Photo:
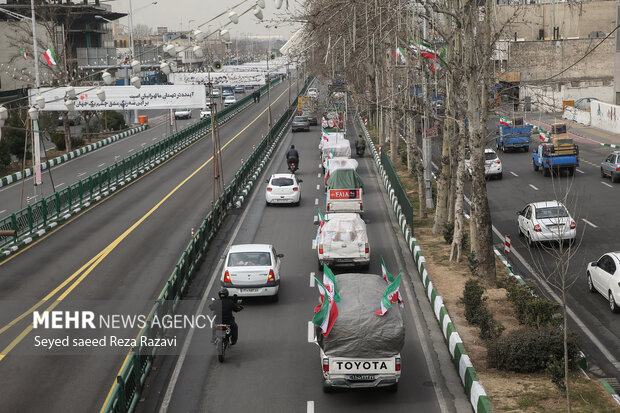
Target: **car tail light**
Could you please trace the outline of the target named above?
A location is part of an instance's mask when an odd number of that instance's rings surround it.
[[[227,283],[231,283],[231,280],[230,275],[228,270],[226,270],[224,276],[224,282]]]
[[[267,187],[267,191],[272,191],[272,187]]]
[[[228,327],[225,325],[218,325],[215,327],[219,330],[227,330]]]
[[[576,228],[576,224],[573,220],[572,222],[571,220],[570,229],[574,229]]]
[[[365,243],[365,253],[368,254],[369,252],[369,244],[367,243]]]
[[[501,164],[501,161],[498,159],[493,162],[496,164]]]
[[[363,211],[363,204],[364,203],[360,202],[360,211]]]
[[[401,360],[400,358],[396,358],[395,361],[395,370],[397,371],[401,371]]]
[[[323,254],[323,244],[319,244],[319,254]]]
[[[329,359],[327,358],[323,358],[323,372],[329,372]]]
[[[275,274],[273,270],[274,269],[270,269],[268,276],[267,282],[271,282],[275,281]]]
[[[617,167],[616,170],[617,172],[620,171],[620,167]]]
[[[534,227],[534,231],[537,232],[541,232],[542,230],[539,224],[536,224]]]
[[[330,203],[328,203],[327,206],[326,210],[329,211],[330,211]]]
[[[297,187],[293,187],[292,191],[293,189],[293,191],[297,191],[300,189]]]

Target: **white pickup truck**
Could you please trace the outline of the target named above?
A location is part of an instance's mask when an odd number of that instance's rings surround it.
[[[323,263],[332,266],[357,266],[367,270],[370,264],[370,247],[365,223],[358,214],[352,213],[341,213],[329,214],[325,216],[326,221],[322,228],[318,229],[317,246],[318,267],[319,271],[323,269]]]
[[[387,387],[392,391],[397,391],[401,373],[401,351],[405,338],[405,330],[399,305],[392,306],[385,315],[380,317],[374,312],[380,309],[380,301],[387,285],[380,275],[350,273],[336,275],[338,289],[341,299],[337,304],[338,315],[332,328],[327,337],[323,336],[318,328],[315,343],[319,345],[325,392],[331,392],[335,387],[346,388]]]

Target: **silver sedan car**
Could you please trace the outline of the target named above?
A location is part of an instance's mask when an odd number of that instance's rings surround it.
[[[620,181],[620,151],[614,151],[601,163],[600,170],[602,177],[610,177],[612,182],[616,182]]]

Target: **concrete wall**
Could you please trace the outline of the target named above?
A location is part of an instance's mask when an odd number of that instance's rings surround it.
[[[574,37],[587,38],[592,31],[601,31],[608,35],[616,26],[616,1],[609,1],[577,2],[570,2],[539,4],[532,4],[516,6],[495,6],[495,11],[499,27],[503,28],[502,38],[508,38],[514,40],[514,33],[517,32],[517,38],[527,40],[539,40],[539,29],[544,29],[544,37],[553,39],[553,27],[559,27],[560,38]]]
[[[614,133],[620,133],[620,106],[608,104],[607,103],[592,101],[590,104],[591,126],[597,127]]]
[[[584,125],[589,126],[591,122],[591,116],[590,112],[577,109],[571,106],[566,106],[562,115],[562,118],[570,120]]]
[[[611,81],[606,82],[598,81],[570,82],[576,85],[571,87],[570,84],[546,86],[530,85],[524,85],[520,86],[519,94],[521,103],[523,103],[526,97],[530,97],[532,104],[532,110],[536,111],[539,110],[545,112],[555,112],[562,111],[562,100],[576,100],[580,98],[593,97],[605,102],[613,102],[614,90]]]
[[[610,37],[585,58],[575,63],[586,54],[603,39],[583,39],[548,41],[534,41],[510,42],[507,72],[521,72],[521,82],[529,82],[546,79],[553,75],[561,72],[571,66],[571,67],[553,80],[562,82],[591,80],[612,81],[614,74],[614,67],[613,62],[615,47],[615,38]]]

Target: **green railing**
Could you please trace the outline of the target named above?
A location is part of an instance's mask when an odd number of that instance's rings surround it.
[[[391,189],[389,194],[390,198],[394,197],[398,200],[398,204],[405,219],[405,222],[409,225],[412,235],[414,232],[414,209],[390,160],[385,151],[377,151],[377,150],[360,116],[358,114],[357,118],[360,128],[363,132],[368,147],[376,162],[385,174],[385,178],[391,185]]]
[[[198,230],[183,252],[148,316],[146,325],[150,326],[154,316],[161,317],[174,313],[177,304],[185,292],[192,276],[201,262],[210,242],[216,234],[228,212],[235,207],[233,202],[235,197],[240,195],[260,172],[286,132],[289,123],[296,111],[296,103],[289,107],[284,114],[264,137],[227,186],[219,199],[214,203],[213,210],[206,216]],[[140,397],[142,387],[152,365],[157,348],[138,345],[131,350],[122,366],[103,409],[104,412],[124,413],[133,411]],[[136,342],[141,344],[143,335],[148,339],[143,342],[162,337],[167,331],[157,328],[146,328],[140,331]],[[312,79],[308,80],[298,95],[303,96]]]
[[[209,117],[191,125],[169,136],[163,140],[153,144],[81,180],[14,213],[0,221],[0,231],[14,232],[9,236],[0,236],[0,260],[8,256],[11,252],[28,243],[48,230],[82,209],[100,200],[133,179],[137,177],[210,132],[211,128],[211,118]],[[218,125],[223,124],[252,103],[252,96],[248,95],[235,104],[224,109],[215,115]],[[262,94],[267,92],[267,84],[260,89]],[[276,84],[281,80],[277,79],[270,84]]]

